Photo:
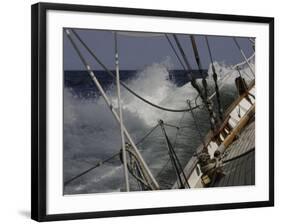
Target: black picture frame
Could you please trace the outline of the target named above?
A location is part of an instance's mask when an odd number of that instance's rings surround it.
[[[79,219],[124,216],[183,212],[214,210],[261,207],[274,206],[274,18],[233,15],[188,12],[178,11],[170,11],[130,8],[107,7],[83,5],[44,3],[32,4],[32,14],[31,23],[32,29],[31,33],[32,39],[31,49],[32,69],[32,106],[31,110],[32,130],[32,153],[31,158],[32,162],[31,167],[32,180],[31,185],[31,218],[37,221],[72,220]],[[143,209],[121,210],[93,212],[62,214],[54,214],[50,215],[46,214],[46,139],[46,127],[47,129],[46,110],[47,109],[46,100],[46,14],[48,10],[57,10],[81,12],[95,12],[115,14],[136,15],[144,16],[186,18],[223,21],[246,22],[261,23],[269,25],[269,100],[269,196],[269,201],[263,201],[204,205],[188,206],[166,207]]]

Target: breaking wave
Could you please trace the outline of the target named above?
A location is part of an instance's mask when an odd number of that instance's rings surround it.
[[[78,98],[71,89],[65,87],[64,92],[64,180],[68,179],[120,150],[121,143],[119,126],[101,96],[85,99]],[[193,120],[189,113],[185,113],[184,118],[182,113],[173,113],[159,110],[148,105],[136,98],[125,89],[121,87],[121,93],[124,124],[135,141],[139,139],[161,119],[168,123],[177,124],[182,117],[182,124],[189,126],[183,133],[180,133],[177,140],[178,142],[176,150],[183,163],[187,162],[198,145],[200,140],[194,128]],[[131,79],[126,80],[126,84],[137,93],[146,99],[156,104],[171,108],[187,108],[186,99],[192,100],[196,98],[197,94],[190,82],[180,87],[169,80],[169,71],[170,65],[166,62],[161,63],[154,63],[137,72]],[[122,170],[118,158],[116,160],[106,164],[69,185],[65,189],[65,194],[70,194],[119,191],[124,187]],[[164,165],[168,158],[165,147],[165,143],[160,131],[156,131],[140,148],[144,157],[155,176]],[[224,86],[221,91],[233,98],[235,94],[234,79],[239,75],[237,71],[230,66],[223,65],[216,62],[215,66],[219,76],[219,82],[223,80]],[[207,113],[201,110],[196,110],[195,112],[202,128],[202,132],[206,133],[209,128]],[[116,85],[112,85],[105,90],[112,101],[114,108],[117,108]],[[174,140],[176,130],[170,128],[167,133]],[[248,68],[245,67],[241,72],[251,75]],[[209,83],[214,83],[210,75],[207,78]],[[213,85],[211,84],[210,91],[214,90]],[[212,74],[210,66],[208,73]],[[172,175],[171,171],[165,175]]]

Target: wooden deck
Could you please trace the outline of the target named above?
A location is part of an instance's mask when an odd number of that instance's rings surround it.
[[[223,160],[225,163],[223,169],[225,176],[222,177],[215,182],[212,187],[236,186],[249,185],[255,185],[255,123],[253,120],[240,134],[237,140],[232,143],[226,150],[223,155]]]

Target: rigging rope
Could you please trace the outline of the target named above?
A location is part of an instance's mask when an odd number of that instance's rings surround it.
[[[183,189],[185,188],[180,175],[180,172],[177,166],[175,159],[172,154],[168,143],[168,154],[173,167],[176,173],[177,177],[177,181],[178,187]]]
[[[119,155],[119,152],[110,157],[104,160],[99,162],[93,166],[89,168],[81,173],[75,176],[64,182],[64,187],[72,182],[82,176],[99,167],[105,163],[110,161]]]
[[[216,69],[215,68],[213,58],[210,47],[209,43],[208,38],[206,35],[205,38],[209,54],[209,55],[211,62],[212,66],[213,78],[215,84],[215,88],[216,96],[218,107],[219,116],[222,121],[223,118],[223,113],[221,104],[220,93],[218,85]]]
[[[200,142],[201,141],[203,146],[204,146],[205,149],[206,147],[206,145],[200,129],[198,125],[196,120],[195,115],[192,110],[191,113],[191,114],[193,118],[195,126],[200,138]],[[191,104],[190,106],[190,101],[188,100],[187,102],[190,108]]]
[[[152,106],[161,110],[172,112],[186,112],[190,111],[190,108],[180,109],[176,109],[168,108],[158,105],[155,104],[142,97],[135,92],[124,83],[125,82],[120,81],[120,84],[132,94],[139,99],[148,104]],[[83,46],[90,54],[96,61],[111,77],[115,79],[116,78],[115,74],[106,67],[99,59],[95,54],[85,43],[74,29],[71,29],[73,33]],[[199,107],[200,106],[196,106],[191,109],[195,109]]]
[[[238,159],[245,156],[250,153],[254,151],[255,151],[255,147],[254,147],[250,149],[249,150],[238,155],[229,159],[225,160],[222,161],[223,164],[227,163],[234,160]]]
[[[250,43],[251,41],[253,51],[255,52],[255,40],[254,40],[250,38],[249,39]]]
[[[186,65],[188,70],[191,70],[191,66],[183,49],[176,35],[174,34],[173,33],[173,37],[179,49],[183,59]],[[192,79],[193,78],[191,74],[189,73],[188,72],[188,76],[192,78],[189,79]]]
[[[162,173],[166,167],[169,163],[170,159],[170,156],[169,158],[165,163],[161,169],[156,176],[157,179]]]
[[[173,147],[176,148],[177,138],[181,127],[179,127],[179,126],[184,118],[186,113],[184,112],[181,117],[178,123],[177,129],[176,133]],[[157,174],[156,178],[158,178],[162,173],[165,169],[168,164],[169,164],[170,158],[169,156],[169,158],[165,163],[161,169]]]
[[[180,129],[181,128],[178,128],[175,136],[174,145],[174,149],[176,146],[177,139]],[[183,113],[178,123],[178,127],[179,127],[183,120],[185,116],[185,113]]]
[[[221,83],[218,88],[220,90],[225,86],[226,82],[223,81],[225,81],[231,77],[230,75],[232,74],[232,71],[228,71],[230,72],[227,72],[221,80]],[[231,70],[232,68],[233,70],[240,66],[244,66],[242,65],[246,64],[246,61],[244,61],[242,62],[237,64],[233,66],[231,66]],[[210,100],[216,95],[216,91],[214,92],[213,93],[209,98]],[[254,53],[253,55],[251,55],[248,59],[248,61],[252,59],[255,55]],[[246,75],[248,76],[247,73]],[[251,79],[250,76],[249,78]],[[196,100],[195,101],[196,103]]]
[[[170,127],[177,128],[175,129],[180,129],[180,127],[178,126],[167,123],[163,122],[163,125]]]
[[[186,71],[186,69],[177,52],[172,43],[167,34],[165,34],[166,38],[168,41],[168,42],[177,58],[183,69],[184,70]]]
[[[117,153],[104,160],[99,162],[93,166],[89,168],[77,175],[64,182],[64,186],[65,186],[72,182],[76,179],[84,175],[107,162],[108,162],[113,159],[117,156],[120,155],[120,152]],[[136,145],[140,144],[143,141],[160,125],[158,124],[154,126],[143,138],[136,143]]]
[[[209,99],[205,97],[206,96],[202,93],[201,89],[197,83],[196,79],[195,79],[191,73],[187,72],[187,74],[191,82],[191,84],[196,90],[200,96],[204,103],[204,104],[208,111],[210,120],[211,129],[214,130],[215,130],[215,125],[217,122],[217,120],[215,114],[213,110],[212,105]],[[191,70],[191,67],[186,56],[180,43],[176,35],[174,33],[173,36],[178,47],[180,51],[188,69],[189,70]]]
[[[146,185],[139,181],[137,181],[138,186],[141,191],[142,191],[146,189]],[[139,167],[136,163],[135,167],[136,173],[137,171],[137,176],[142,176],[142,175],[139,169]]]
[[[152,183],[148,180],[147,176],[144,171],[143,167],[142,167],[137,155],[132,150],[131,151],[132,147],[131,145],[127,143],[126,146],[126,150],[128,153],[129,159],[127,163],[127,166],[129,171],[136,180],[140,183],[144,185],[146,189],[150,189],[151,190],[155,189]],[[120,159],[123,164],[124,162],[120,154]],[[160,189],[159,185],[158,188],[159,189]]]
[[[252,80],[252,77],[248,76],[250,75],[246,73],[248,72],[243,71],[243,75],[244,74],[250,79],[248,80]]]
[[[246,62],[248,65],[250,70],[254,77],[255,77],[255,73],[252,68],[245,54],[240,45],[235,37],[233,37],[234,42],[236,46],[240,52],[242,56],[242,57]]]
[[[94,169],[100,166],[104,163],[114,158],[114,157],[120,153],[118,153],[109,158],[105,160],[100,162],[94,166],[90,168],[76,176],[65,182],[64,183],[65,186],[76,179],[84,175]],[[170,152],[174,161],[174,164],[178,163],[179,167],[177,169],[181,168],[182,170],[181,164],[180,164],[176,154],[175,153],[172,145],[169,139],[168,138],[167,134],[165,134],[165,137],[170,150],[169,152]],[[92,53],[92,55],[96,60],[98,63],[102,65],[103,65],[105,69],[108,73],[112,75],[112,77],[116,78],[116,76],[104,66],[101,62],[99,63],[99,60]],[[192,109],[190,104],[189,106],[191,107],[189,109],[173,111],[174,112],[182,112],[191,111],[198,107],[193,107]],[[80,52],[76,49],[78,54],[80,57],[80,58],[84,64],[87,64],[85,60],[82,56]],[[142,140],[144,139],[157,128],[158,125],[156,125]],[[187,63],[187,66],[189,66],[187,59],[184,53],[183,51],[183,53],[184,57]],[[79,35],[77,33],[77,36],[76,36],[80,41],[83,45],[84,45],[81,41],[81,39],[77,37]],[[161,109],[161,107],[157,105],[153,105],[160,109]],[[183,172],[183,170],[182,169],[183,176],[186,178]],[[146,102],[146,100],[142,98],[143,101]],[[151,102],[148,101],[148,102],[151,106]],[[193,78],[191,79],[195,79],[190,75],[192,74],[188,74]],[[136,94],[131,90],[134,95]],[[73,32],[75,34],[76,34],[74,30]],[[85,45],[84,47],[85,47],[89,48]],[[125,86],[126,89],[126,85],[123,83]],[[167,110],[167,108],[163,109],[166,110]],[[178,129],[180,128],[178,127],[177,127]],[[138,144],[141,142],[137,143]]]
[[[66,32],[67,36],[75,50],[81,60],[86,68],[88,72],[92,82],[94,82],[99,91],[104,99],[107,105],[111,111],[116,121],[120,123],[120,119],[117,113],[113,107],[103,88],[102,87],[99,82],[90,66],[87,62],[85,58],[83,56],[78,47],[72,38],[70,32],[67,28],[65,32]],[[158,184],[147,165],[143,158],[139,152],[129,133],[125,127],[124,128],[124,134],[125,134],[133,149],[141,163],[141,165],[149,179],[150,183],[154,190],[155,189],[159,189],[159,185]]]
[[[158,124],[154,126],[148,133],[144,135],[144,137],[137,142],[136,145],[138,145],[146,139],[159,125],[160,124]]]
[[[148,189],[152,190],[153,188],[153,187],[146,177],[143,170],[140,165],[137,156],[131,151],[131,147],[130,144],[126,144],[126,151],[128,152],[129,158],[129,163],[128,161],[126,165],[128,169],[128,170],[130,173],[138,182],[139,183]],[[123,164],[124,164],[124,162],[121,155],[120,154],[120,159]]]
[[[240,73],[240,68],[239,67],[235,68],[237,69],[240,79],[241,77],[244,81],[243,82],[243,87],[246,91],[247,95],[249,95],[255,99],[255,96],[254,95],[250,93],[245,80],[242,76],[241,71]],[[239,85],[238,87],[238,93],[240,90]],[[250,99],[247,100],[252,101]]]
[[[168,137],[165,129],[163,124],[165,123],[161,120],[159,120],[159,123],[160,125],[164,136],[167,144],[168,151],[170,158],[171,161],[175,169],[176,173],[178,177],[179,183],[180,181],[181,188],[185,188],[185,186],[182,180],[182,175],[184,178],[184,180],[187,186],[189,187],[188,181],[184,173],[183,167],[182,167],[180,162],[174,149],[171,142],[170,141]]]

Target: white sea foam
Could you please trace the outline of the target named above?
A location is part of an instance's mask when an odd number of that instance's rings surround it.
[[[195,98],[197,94],[195,90],[188,84],[181,87],[178,87],[169,80],[169,72],[166,63],[154,63],[136,74],[136,78],[129,81],[128,84],[135,92],[139,94],[144,98],[154,103],[168,108],[179,109],[187,108],[186,100]],[[173,113],[156,109],[149,105],[138,99],[126,90],[123,87],[121,92],[123,109],[125,114],[130,113],[134,114],[148,126],[154,126],[160,118],[166,121],[176,120],[180,115],[179,113]],[[115,105],[117,101],[116,97],[113,97],[113,101]],[[113,91],[115,92],[115,88]]]
[[[118,152],[120,148],[120,130],[118,125],[102,97],[95,99],[86,99],[76,98],[69,89],[64,89],[64,160],[65,178],[67,179],[75,174],[67,171],[74,169],[76,173],[89,167],[89,163],[78,163],[76,168],[75,158],[81,157],[86,158],[92,163],[94,163],[101,159]],[[189,82],[181,87],[177,86],[169,80],[169,74],[168,70],[170,70],[169,59],[162,63],[153,63],[137,73],[133,78],[127,81],[127,85],[137,93],[146,99],[154,103],[165,107],[178,109],[187,107],[186,100],[195,98],[197,93]],[[144,134],[148,130],[157,123],[159,118],[169,123],[177,124],[182,114],[163,111],[150,106],[135,97],[122,87],[121,91],[123,115],[125,125],[135,140],[140,139]],[[223,81],[225,89],[234,88],[234,80],[238,76],[238,72],[231,67],[216,62],[215,67],[218,74],[219,82]],[[110,179],[109,177],[115,175],[121,177],[122,172],[118,165],[112,172],[107,173],[103,173],[106,168],[100,169],[90,183]],[[116,89],[114,85],[106,91],[116,109],[117,106]],[[80,192],[83,188],[80,183],[79,187],[67,188],[70,193]],[[147,159],[151,160],[155,159],[152,151],[156,156],[157,149],[146,150],[150,153]],[[186,112],[185,121],[188,124],[192,124],[193,120],[190,114]],[[246,65],[241,72],[246,73],[251,77],[250,69]],[[213,87],[213,81],[210,75],[207,78],[209,85]],[[191,134],[184,137],[185,141],[190,139]],[[188,129],[185,133],[190,133],[194,130]],[[210,66],[208,74],[212,74]],[[116,185],[116,189],[120,189],[120,185]],[[159,165],[154,164],[155,167],[159,167]],[[112,165],[106,167],[111,169]],[[91,186],[95,192],[94,186]],[[248,80],[248,76],[244,77]],[[200,85],[200,80],[197,81]]]

